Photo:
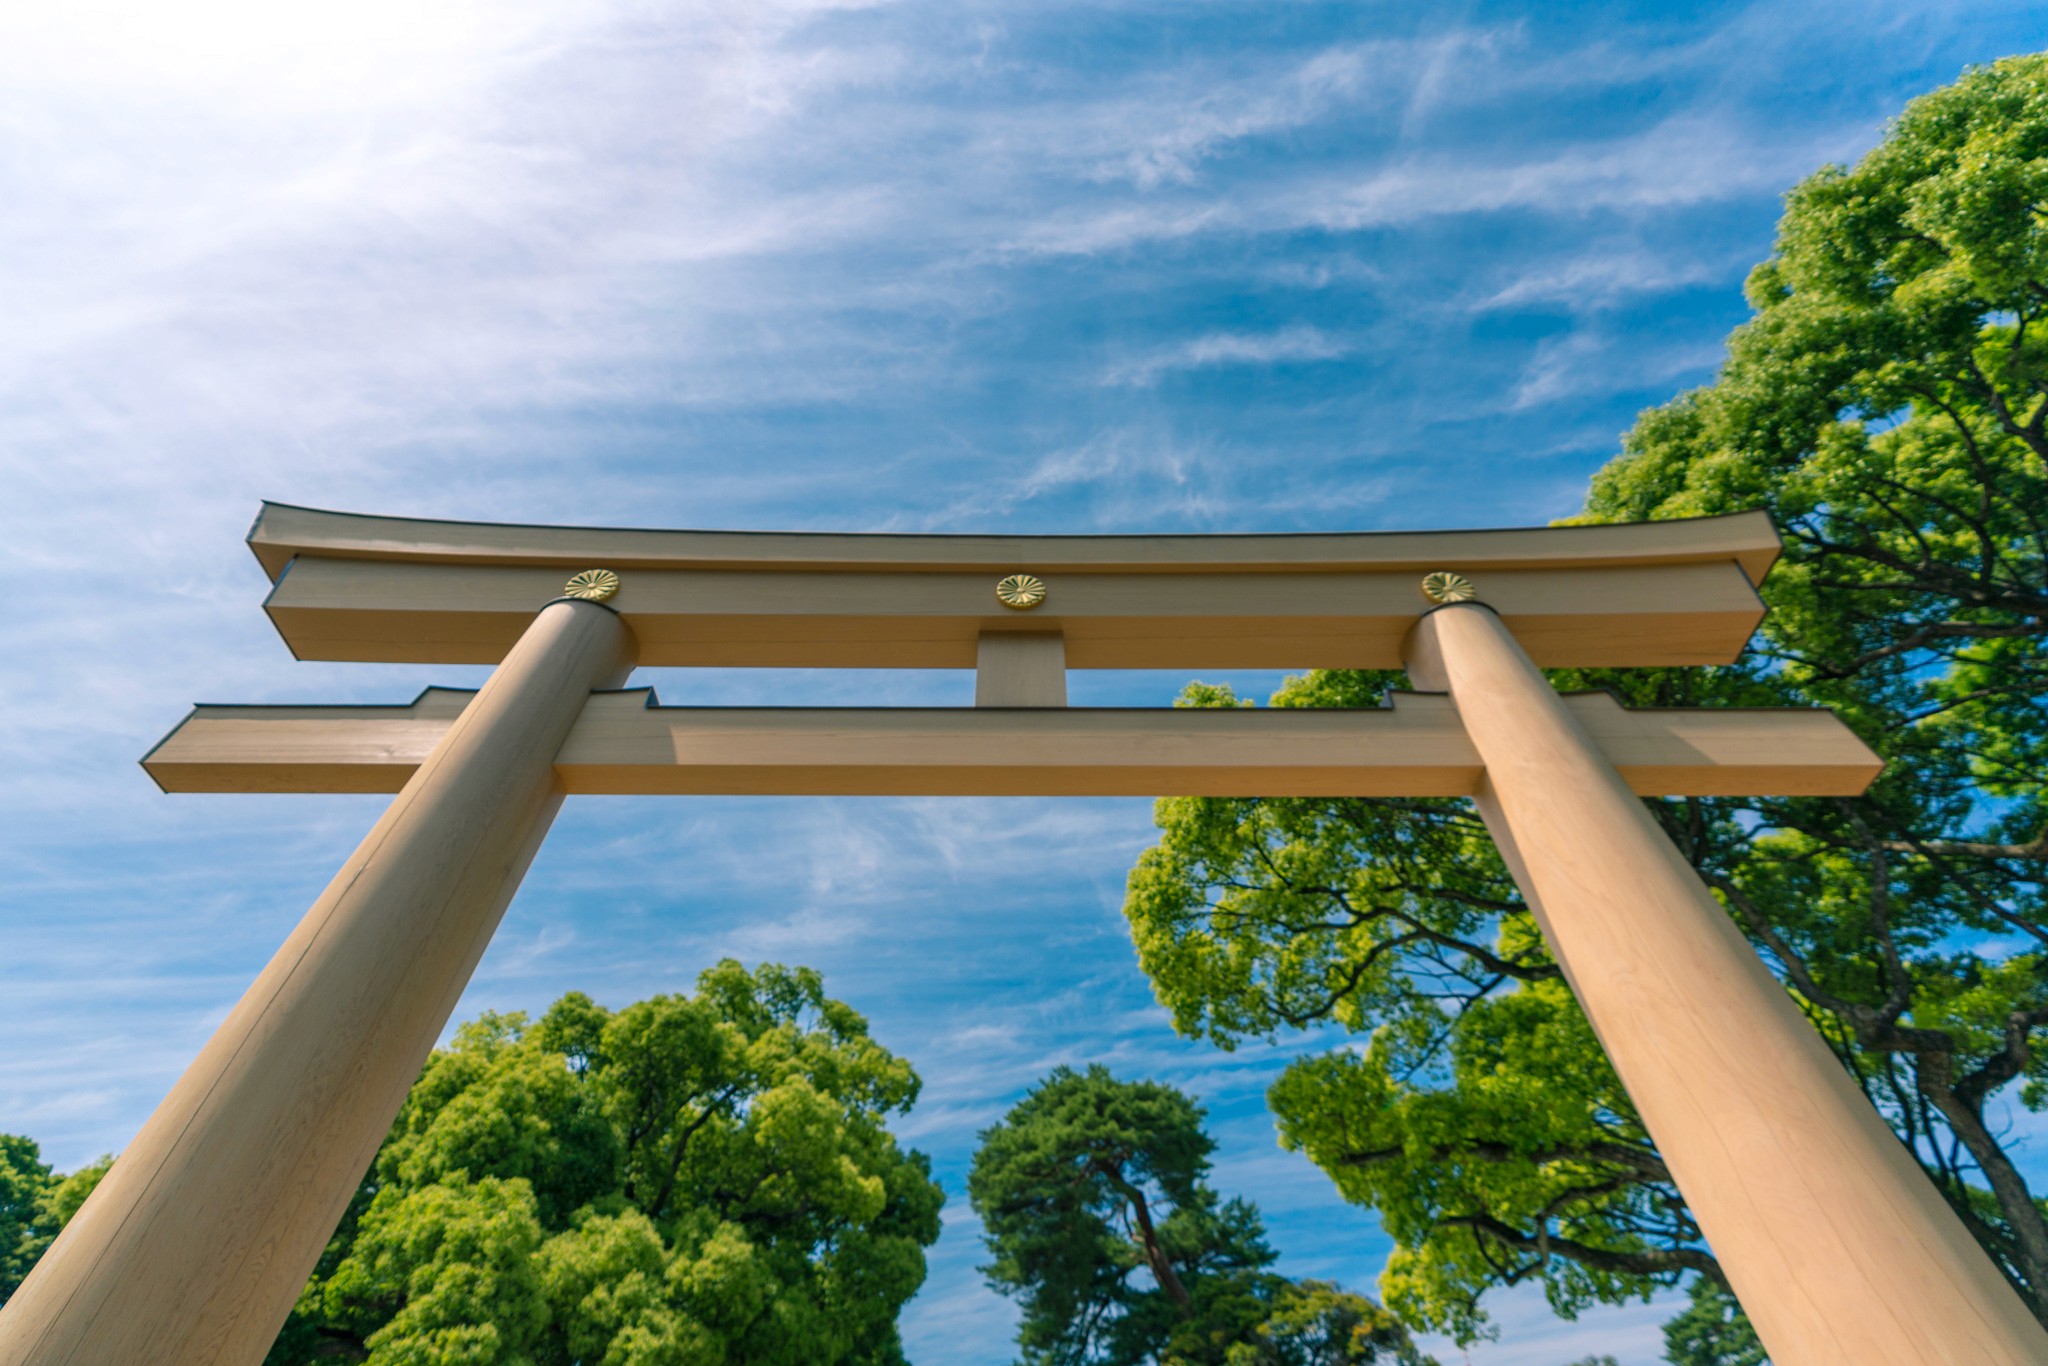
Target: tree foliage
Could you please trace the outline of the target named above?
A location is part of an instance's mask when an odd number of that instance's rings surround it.
[[[895,1316],[921,1283],[943,1196],[921,1154],[900,1150],[884,1123],[910,1107],[919,1086],[911,1067],[873,1042],[860,1015],[826,995],[816,972],[724,962],[703,974],[693,995],[660,996],[611,1012],[578,993],[563,997],[539,1021],[489,1013],[463,1026],[423,1071],[269,1360],[276,1366],[353,1359],[391,1366],[687,1366],[837,1363],[878,1366],[902,1362]]]
[[[39,1145],[27,1137],[0,1133],[0,1304],[6,1303],[57,1234],[113,1163],[107,1155],[67,1176],[58,1175],[41,1157]]]
[[[1241,1198],[1225,1201],[1205,1182],[1214,1143],[1202,1129],[1203,1111],[1182,1092],[1160,1083],[1119,1081],[1098,1064],[1082,1072],[1059,1068],[982,1137],[968,1186],[995,1261],[983,1271],[996,1288],[1019,1299],[1023,1313],[1018,1337],[1026,1363],[1116,1366],[1340,1366],[1384,1361],[1423,1366],[1399,1323],[1374,1303],[1324,1282],[1292,1282],[1268,1270],[1274,1259],[1255,1206]]]
[[[1665,1325],[1666,1359],[1675,1366],[1767,1366],[1765,1354],[1739,1304],[1725,1288],[1711,1278],[1701,1276],[1692,1283],[1689,1307]]]
[[[0,1303],[10,1296],[37,1260],[50,1234],[45,1222],[44,1199],[54,1183],[49,1165],[41,1161],[39,1146],[27,1137],[0,1134]]]
[[[2048,466],[2048,57],[2000,61],[1911,104],[1880,145],[1853,168],[1827,167],[1790,193],[1774,253],[1749,279],[1754,317],[1734,333],[1717,381],[1644,414],[1594,483],[1581,521],[1638,520],[1770,509],[1787,548],[1762,590],[1771,611],[1750,653],[1733,668],[1560,673],[1561,687],[1611,687],[1633,706],[1833,706],[1889,763],[1863,799],[1653,801],[1655,815],[2034,1310],[2048,1319],[2048,1219],[2010,1152],[2000,1114],[2048,1104],[2047,813],[2048,707]],[[1285,1142],[1314,1158],[1348,1198],[1375,1207],[1400,1245],[1383,1283],[1391,1307],[1467,1339],[1486,1330],[1479,1297],[1489,1288],[1538,1278],[1560,1314],[1704,1276],[1719,1294],[1719,1269],[1473,815],[1458,802],[1175,799],[1158,804],[1161,840],[1133,869],[1126,908],[1143,965],[1180,1028],[1221,1042],[1331,1024],[1371,1035],[1365,1047],[1295,1064],[1270,1093]],[[1372,706],[1399,675],[1320,673],[1289,681],[1275,706]],[[1192,704],[1234,704],[1225,691],[1195,688]]]

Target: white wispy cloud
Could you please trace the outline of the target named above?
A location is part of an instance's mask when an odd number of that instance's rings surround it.
[[[1724,352],[1718,343],[1695,342],[1663,343],[1636,338],[1626,341],[1596,328],[1583,327],[1539,343],[1506,406],[1509,411],[1521,412],[1566,400],[1583,400],[1586,396],[1640,391],[1706,371],[1720,360]]]
[[[986,472],[978,486],[921,521],[917,529],[958,524],[974,519],[1014,513],[1034,503],[1083,501],[1089,527],[1146,527],[1166,521],[1199,520],[1224,504],[1213,454],[1148,425],[1118,426],[1094,434],[1075,444],[1040,454],[1013,474],[997,469]]]
[[[1052,255],[1095,255],[1204,234],[1290,234],[1306,229],[1341,232],[1407,227],[1463,215],[1525,213],[1581,218],[1599,211],[1631,213],[1717,203],[1782,187],[1814,167],[1869,139],[1866,126],[1821,129],[1746,128],[1726,117],[1686,114],[1639,133],[1515,161],[1471,150],[1399,155],[1366,173],[1323,174],[1235,195],[1226,203],[1161,202],[1081,211],[1035,224],[1011,241],[1015,249]]]
[[[1351,353],[1353,345],[1309,325],[1296,325],[1269,332],[1212,332],[1108,366],[1101,379],[1103,384],[1143,386],[1157,383],[1164,376],[1178,372],[1237,365],[1261,365],[1334,359]]]
[[[1093,169],[1093,178],[1127,180],[1139,189],[1195,182],[1202,163],[1246,140],[1326,122],[1335,117],[1351,119],[1400,108],[1412,120],[1438,100],[1450,73],[1494,47],[1497,34],[1483,30],[1454,29],[1424,38],[1332,46],[1284,67],[1203,80],[1202,73],[1181,69],[1135,96],[1086,110],[1086,125],[1095,137],[1113,136],[1126,144],[1102,156]]]
[[[1674,116],[1641,133],[1519,161],[1437,156],[1406,159],[1351,185],[1328,187],[1326,202],[1302,201],[1300,211],[1308,220],[1337,229],[1389,226],[1460,214],[1520,211],[1579,216],[1601,209],[1641,210],[1716,202],[1778,187],[1809,171],[1830,153],[1864,140],[1862,129],[1796,130],[1744,127],[1726,114]]]
[[[1655,252],[1638,244],[1620,242],[1595,245],[1560,259],[1528,262],[1509,280],[1471,304],[1478,313],[1553,304],[1577,312],[1597,312],[1645,295],[1658,295],[1739,278],[1751,262],[1733,260],[1710,261]]]

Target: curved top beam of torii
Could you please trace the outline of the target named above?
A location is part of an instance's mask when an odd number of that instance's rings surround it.
[[[606,567],[625,580],[613,605],[633,626],[645,665],[973,668],[984,633],[1060,634],[1067,668],[1400,668],[1400,644],[1418,613],[1420,576],[1445,569],[1471,577],[1539,665],[1554,667],[1697,665],[1734,660],[1763,615],[1755,589],[1781,548],[1767,513],[1645,523],[1466,531],[1220,535],[1001,536],[630,530],[436,521],[337,513],[266,503],[248,540],[275,585],[265,609],[299,658],[485,664],[499,661],[542,604],[561,593],[566,571]],[[1042,604],[1010,611],[993,593],[1000,576],[1033,573],[1048,585]]]
[[[338,512],[265,501],[247,540],[273,582],[296,555],[413,563],[572,566],[591,560],[625,568],[851,571],[1001,569],[1024,560],[1060,570],[1099,572],[1429,570],[1450,559],[1480,567],[1525,569],[1692,564],[1736,560],[1756,585],[1778,557],[1782,545],[1767,513],[1759,510],[1717,516],[1635,523],[1496,529],[1327,533],[1018,535],[666,530],[455,521]]]

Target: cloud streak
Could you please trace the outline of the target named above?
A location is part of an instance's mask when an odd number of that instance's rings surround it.
[[[1115,363],[1104,374],[1102,382],[1109,385],[1149,386],[1172,374],[1224,366],[1258,366],[1337,359],[1351,352],[1352,346],[1311,326],[1299,325],[1267,333],[1216,332],[1199,336],[1132,360]]]

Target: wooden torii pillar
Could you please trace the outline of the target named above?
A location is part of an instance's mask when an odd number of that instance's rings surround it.
[[[1876,758],[1825,711],[1625,711],[1606,695],[1558,696],[1539,668],[1729,663],[1762,617],[1754,589],[1779,549],[1763,514],[1649,524],[1472,532],[1267,536],[994,537],[658,532],[410,521],[266,505],[249,541],[275,584],[266,609],[297,658],[496,664],[476,693],[433,689],[398,707],[199,707],[143,761],[166,791],[391,791],[396,799],[0,1315],[0,1366],[255,1366],[267,1350],[446,1021],[565,793],[1467,795],[1477,803],[1579,1000],[1778,1366],[2042,1366],[2044,1333],[1652,820],[1642,795],[1854,795],[1877,774]],[[1369,711],[1067,709],[1066,668],[1405,668],[1422,691]],[[976,668],[976,708],[673,708],[620,688],[633,665]]]

